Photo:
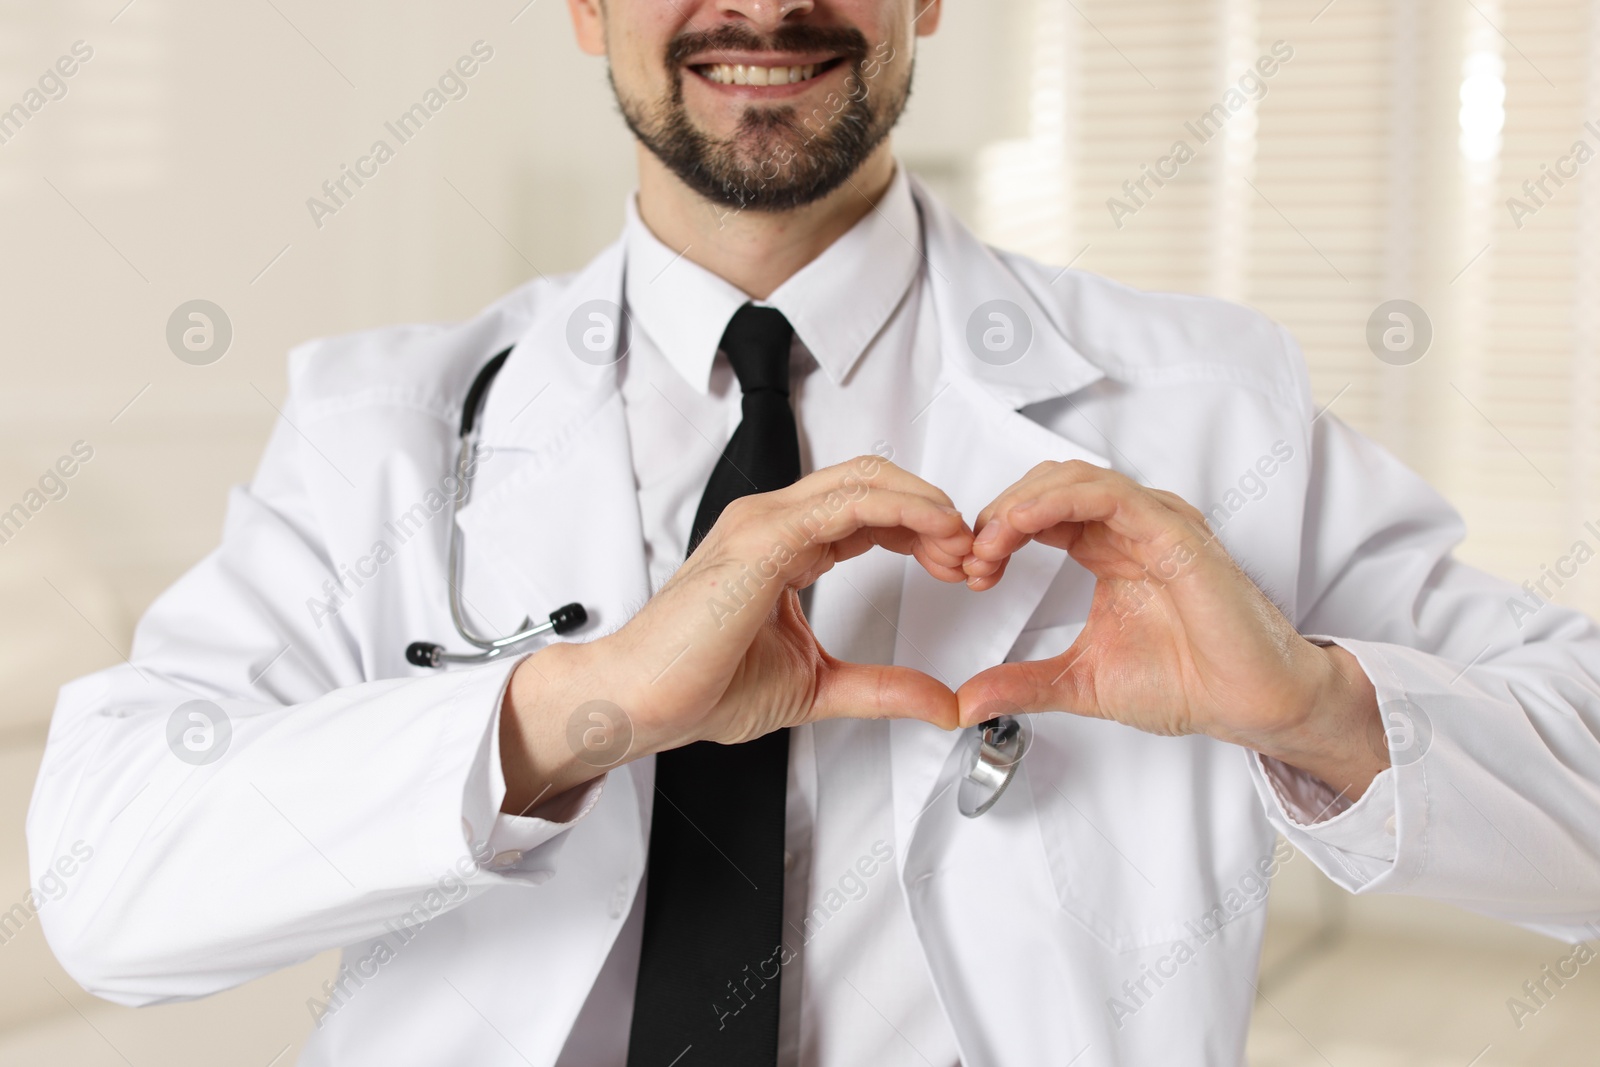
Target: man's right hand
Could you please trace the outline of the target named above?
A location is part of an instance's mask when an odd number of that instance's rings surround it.
[[[911,668],[847,663],[830,656],[816,640],[800,608],[798,593],[838,563],[878,546],[915,558],[934,578],[953,583],[967,580],[961,566],[973,543],[972,531],[944,492],[873,454],[819,471],[777,492],[748,496],[732,503],[676,575],[622,629],[591,642],[553,644],[523,661],[512,675],[501,717],[500,748],[507,789],[503,812],[550,814],[554,799],[600,774],[605,767],[704,740],[732,745],[784,728],[827,718],[917,718],[951,730],[957,723],[957,698],[945,684]],[[569,741],[569,722],[582,706],[595,701],[619,710],[632,734],[627,749],[599,762]]]

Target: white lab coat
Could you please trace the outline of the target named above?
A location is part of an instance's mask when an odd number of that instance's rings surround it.
[[[377,330],[309,344],[292,354],[289,399],[253,484],[233,494],[222,546],[151,606],[131,660],[62,689],[27,827],[35,878],[81,840],[94,849],[42,920],[57,957],[89,991],[127,1005],[204,996],[340,945],[360,981],[312,1042],[305,1063],[552,1064],[631,905],[645,863],[654,760],[611,772],[592,810],[504,874],[471,867],[463,797],[512,663],[429,673],[404,662],[409,641],[449,638],[442,519],[401,542],[388,524],[436,491],[451,468],[463,392],[487,357],[516,343],[484,412],[484,443],[519,468],[465,510],[468,604],[487,627],[582,600],[594,620],[579,639],[620,626],[649,594],[624,418],[612,369],[571,358],[566,335],[572,310],[590,299],[620,300],[621,249],[612,246],[575,277],[529,283],[466,324]],[[1265,912],[1258,882],[1280,832],[1350,890],[1427,895],[1571,939],[1600,917],[1600,638],[1591,620],[1550,605],[1516,623],[1506,604],[1521,591],[1451,560],[1461,521],[1418,477],[1328,415],[1315,420],[1305,366],[1291,337],[1256,312],[1209,299],[1145,293],[987,249],[919,187],[945,383],[928,412],[923,475],[970,515],[1039,460],[1078,457],[1117,468],[1211,510],[1222,540],[1304,632],[1336,636],[1361,659],[1384,701],[1411,700],[1432,726],[1426,756],[1386,772],[1357,806],[1310,831],[1291,822],[1253,754],[1200,737],[1164,738],[1065,714],[1042,715],[1018,781],[987,816],[967,821],[954,808],[955,735],[907,721],[884,728],[896,822],[895,865],[943,1007],[967,1065],[1230,1064],[1241,1061]],[[1093,581],[1064,554],[1035,544],[1018,554],[999,588],[980,596],[906,566],[896,659],[957,682],[1000,660],[1060,652],[1081,627]],[[197,768],[172,756],[166,730],[175,707],[198,697],[225,708],[233,733],[224,758]],[[973,311],[998,298],[1023,308],[1034,333],[1027,356],[1005,367],[977,360],[966,341]],[[332,617],[307,610],[337,568],[364,576]],[[403,945],[392,931],[406,911],[433,919]]]

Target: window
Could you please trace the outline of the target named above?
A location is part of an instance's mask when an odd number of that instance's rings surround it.
[[[1406,0],[1211,0],[1026,0],[1030,121],[1026,136],[989,147],[980,160],[976,188],[978,225],[993,242],[1147,288],[1207,293],[1253,305],[1291,328],[1306,350],[1318,402],[1389,448],[1444,491],[1468,519],[1464,558],[1514,581],[1537,580],[1580,539],[1600,553],[1600,77],[1600,18],[1581,0],[1478,0],[1463,4]],[[1426,318],[1377,316],[1397,345],[1432,332],[1425,356],[1378,358],[1368,340],[1369,318],[1391,299],[1412,301]],[[1599,566],[1561,577],[1557,600],[1600,611]]]

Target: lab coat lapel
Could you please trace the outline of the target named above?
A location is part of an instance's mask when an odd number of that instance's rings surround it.
[[[585,330],[606,330],[604,315],[621,334],[619,351],[625,351],[627,332],[620,315],[623,258],[620,244],[603,251],[571,284],[538,309],[490,392],[483,414],[479,443],[490,452],[484,462],[513,464],[489,491],[471,500],[457,518],[466,537],[468,574],[481,557],[500,569],[496,577],[514,585],[518,600],[534,615],[571,601],[584,603],[591,621],[580,637],[611,632],[627,620],[647,598],[649,589],[628,432],[617,380],[619,365],[581,347]]]
[[[1063,551],[1031,542],[1012,557],[1000,585],[978,594],[963,585],[938,582],[918,566],[906,566],[894,662],[922,670],[956,688],[982,670],[1003,661],[1063,565],[1077,567]],[[928,420],[923,477],[949,494],[957,507],[971,520],[999,493],[1041,461],[1079,459],[1105,466],[1106,459],[1011,410],[975,382],[959,379],[949,382],[922,418]],[[937,731],[914,721],[900,720],[891,725],[896,823],[907,832],[938,790],[948,788],[952,781],[935,780],[958,736]]]
[[[1037,853],[1038,827],[1026,780],[1020,781],[980,820],[963,819],[956,811],[955,787],[961,772],[960,734],[946,734],[914,720],[890,723],[890,760],[901,882],[943,1005],[961,1048],[963,1061],[978,1067],[1006,1063],[1063,1062],[1077,1052],[1059,1019],[1017,1028],[982,1007],[1065,997],[1056,969],[1041,963],[1032,938],[1012,938],[997,952],[993,926],[975,918],[981,914],[1046,917],[1055,914],[1046,870],[1025,858]],[[919,188],[931,292],[939,322],[942,374],[933,402],[918,418],[926,421],[922,476],[947,492],[969,520],[1011,483],[1042,461],[1078,459],[1105,466],[1106,457],[1031,420],[1018,409],[1079,391],[1104,375],[1072,346],[1067,326],[1048,310],[1053,301],[1019,277]],[[983,594],[936,581],[915,565],[905,569],[895,662],[925,670],[955,688],[982,669],[1003,662],[1062,568],[1078,566],[1059,550],[1031,543],[1014,556],[1001,583]],[[973,351],[994,311],[1030,334],[1028,347],[1005,363]]]
[[[938,322],[943,377],[931,404],[917,419],[926,422],[922,477],[947,492],[969,520],[1003,490],[1041,461],[1077,459],[1108,466],[1105,456],[1047,429],[1016,410],[1028,404],[1070,394],[1104,377],[1102,372],[1076,351],[1063,328],[1029,288],[913,179],[928,254],[928,280]],[[1002,662],[1062,566],[1075,566],[1062,551],[1032,543],[1014,556],[1000,585],[982,594],[934,580],[919,567],[908,565],[904,581],[895,662],[928,672],[955,688],[982,669]],[[923,727],[914,721],[897,721],[890,726],[895,809],[902,842],[915,830],[914,822],[939,790],[951,787],[939,774],[957,737]],[[987,312],[995,307],[1026,322],[1031,339],[1025,353],[1005,365],[977,358],[968,339],[972,319],[988,324]]]

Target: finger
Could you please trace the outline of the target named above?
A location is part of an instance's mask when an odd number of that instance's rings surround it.
[[[1013,704],[1023,712],[1065,711],[1077,714],[1090,714],[1095,705],[1091,694],[1085,692],[1087,672],[1076,671],[1083,652],[1074,647],[1061,656],[1043,660],[1000,664],[986,669],[965,682],[957,692],[960,725],[969,727],[989,714],[985,709],[997,700]]]
[[[966,535],[951,543],[924,539],[912,531],[899,528],[867,528],[861,531],[862,536],[872,537],[879,546],[906,554],[916,553],[942,565],[960,571],[966,556],[958,547],[969,543]]]
[[[951,583],[966,581],[966,575],[962,568],[963,556],[958,552],[950,550],[938,543],[927,541],[914,532],[898,528],[886,529],[866,528],[833,545],[835,562],[854,557],[874,547],[881,547],[899,554],[911,556],[936,579]]]
[[[1081,461],[1040,463],[1005,491],[981,511],[974,525],[976,536],[972,556],[965,562],[968,576],[988,577],[988,569],[980,564],[999,563],[1028,542],[1038,530],[1024,530],[1012,518],[1017,509],[1038,500],[1053,487],[1101,479],[1106,476],[1121,477],[1110,470]]]
[[[980,592],[994,587],[1001,581],[1009,563],[1009,556],[996,562],[969,559],[962,569],[966,577],[966,583],[971,590]],[[974,565],[981,569],[981,573],[974,573]]]
[[[982,559],[974,555],[969,555],[963,562],[964,571],[971,578],[981,578],[998,573],[1005,566],[1006,558],[995,560]]]
[[[961,581],[960,562],[970,547],[971,532],[957,510],[926,496],[879,488],[858,491],[854,499],[838,491],[783,502],[774,494],[751,495],[731,502],[695,555],[710,566],[739,566],[766,579],[779,578],[779,585],[808,585],[838,562],[855,557],[878,545],[916,558],[935,578],[948,582]]]
[[[861,487],[872,489],[889,489],[923,496],[946,507],[954,507],[953,502],[943,490],[884,458],[873,454],[867,454],[814,472],[778,493],[781,498],[806,499],[831,492],[850,492]]]
[[[787,504],[812,507],[817,497],[837,499],[832,494],[851,496],[886,490],[920,496],[959,514],[950,497],[940,488],[875,454],[868,454],[827,468],[781,492]],[[965,576],[950,573],[950,568],[959,568],[968,552],[969,545],[965,543],[952,546],[925,539],[914,545],[905,544],[894,550],[914,556],[931,572],[945,581],[964,580]],[[872,542],[889,547],[881,538]]]
[[[974,543],[974,553],[982,558],[994,558],[996,544],[1016,549],[1020,543],[1065,523],[1101,523],[1111,532],[1133,544],[1167,544],[1193,536],[1196,531],[1188,517],[1170,507],[1152,492],[1120,475],[1112,474],[1103,477],[1071,482],[1056,481],[1031,500],[1015,503],[991,525],[1001,526],[999,535],[984,539],[981,533]]]
[[[1045,461],[1036,465],[1004,490],[981,511],[974,524],[974,530],[979,531],[1010,503],[1031,498],[1036,495],[1039,486],[1069,464],[1055,461]],[[1086,467],[1090,464],[1079,464]]]
[[[1011,519],[1018,509],[1035,502],[1050,491],[1061,487],[1099,481],[1114,472],[1080,461],[1041,464],[1004,491],[981,512],[974,527],[983,548],[975,547],[975,554],[984,559],[997,559],[1025,543],[1027,537]]]
[[[903,530],[912,534],[940,559],[953,564],[963,558],[970,547],[971,532],[964,519],[955,508],[922,495],[884,488],[865,491],[855,500],[831,500],[826,497],[812,499],[810,508],[784,516],[789,521],[802,520],[810,541],[819,544],[834,544],[863,529]],[[880,537],[879,541],[889,547],[896,538]]]
[[[824,674],[813,709],[815,719],[858,718],[873,719],[884,718],[915,719],[928,722],[948,731],[956,727],[958,711],[957,695],[941,682],[919,671],[904,667],[856,664],[837,661]]]
[[[849,559],[879,545],[913,557],[939,581],[964,581],[960,566],[970,549],[972,531],[945,493],[875,455],[825,469],[782,490],[743,497],[729,504],[696,552],[702,563],[740,562],[767,578],[781,576],[784,583],[808,584],[840,560]]]
[[[1205,534],[1209,540],[1213,535],[1206,514],[1179,495],[1165,490],[1147,487],[1145,491],[1152,495],[1168,508],[1181,516]]]

